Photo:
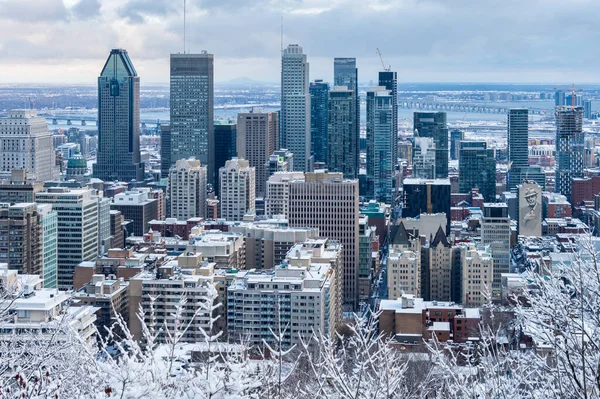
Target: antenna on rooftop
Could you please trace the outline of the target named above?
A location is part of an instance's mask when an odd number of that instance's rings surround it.
[[[184,53],[185,55],[186,51],[186,0],[184,0],[184,13],[183,26],[184,30],[183,35]]]

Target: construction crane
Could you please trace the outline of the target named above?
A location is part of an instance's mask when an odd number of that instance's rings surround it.
[[[379,48],[376,49],[380,59],[383,69],[383,71],[388,72],[391,70],[391,65],[387,65],[389,66],[386,68],[382,55],[382,54]]]
[[[575,89],[575,86],[573,82],[572,87],[560,88],[553,88],[553,90],[558,91],[571,91],[572,95],[571,96],[571,106],[576,106],[576,101],[575,92],[582,92],[582,89]]]

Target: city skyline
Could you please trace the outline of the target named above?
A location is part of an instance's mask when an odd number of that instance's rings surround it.
[[[385,63],[398,72],[399,82],[570,82],[575,75],[580,81],[597,82],[593,56],[600,30],[594,26],[593,15],[600,5],[589,0],[568,4],[534,1],[524,4],[515,2],[452,3],[446,1],[360,2],[353,0],[322,1],[318,0],[222,4],[212,1],[199,3],[189,0],[187,6],[187,51],[195,53],[205,50],[215,54],[215,82],[223,82],[243,77],[266,82],[277,82],[281,44],[280,19],[284,17],[283,45],[294,43],[303,46],[310,59],[312,71],[311,78],[329,79],[333,74],[333,57],[356,57],[363,82],[383,68],[375,49],[382,49]],[[27,8],[15,0],[0,3],[0,20],[7,29],[0,42],[3,58],[0,68],[3,83],[26,82],[31,75],[40,83],[93,83],[95,68],[109,49],[125,47],[135,59],[139,74],[149,83],[168,83],[169,54],[183,51],[183,2],[154,2],[103,0],[46,0]],[[514,19],[511,3],[519,7],[522,18]],[[535,16],[536,24],[528,23],[529,17]],[[588,43],[585,49],[572,43]]]

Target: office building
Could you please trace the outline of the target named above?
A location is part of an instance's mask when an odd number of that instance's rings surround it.
[[[161,145],[160,149],[161,163],[161,177],[164,178],[168,177],[169,172],[171,165],[171,151],[172,153],[171,144],[171,129],[170,125],[160,125],[160,141]]]
[[[348,308],[354,309],[358,303],[358,270],[359,248],[359,204],[358,181],[345,179],[341,173],[313,172],[305,174],[304,180],[293,180],[289,182],[289,213],[288,218],[290,226],[299,227],[313,227],[318,228],[321,236],[339,241],[343,248],[344,269],[342,274],[343,282],[344,301]]]
[[[221,167],[225,166],[226,161],[238,156],[237,153],[237,125],[229,123],[225,124],[215,122],[214,128],[215,142],[214,154],[215,164],[215,173],[217,174]],[[217,177],[214,182],[207,182],[213,185],[217,197],[220,193],[219,188],[219,180]]]
[[[392,115],[391,119],[393,140],[391,149],[393,162],[392,166],[394,170],[398,159],[398,103],[397,80],[397,73],[389,71],[380,71],[379,76],[378,86],[383,87],[390,92],[391,99]]]
[[[334,89],[329,91],[329,95],[328,128],[327,127],[328,141],[326,146],[327,152],[327,166],[329,171],[343,173],[344,177],[352,179],[358,178],[359,166],[359,131],[356,127],[356,92],[349,90],[344,86],[335,86]]]
[[[281,78],[280,147],[289,149],[295,155],[294,169],[298,171],[305,171],[312,170],[311,148],[311,113],[309,87],[309,64],[301,46],[292,43],[283,51]]]
[[[424,213],[429,214],[435,214],[444,213],[446,217],[445,233],[449,235],[451,215],[450,208],[451,186],[449,179],[435,179],[431,180],[411,178],[406,178],[403,182],[403,188],[404,194],[402,214],[403,217],[415,218]]]
[[[434,139],[429,137],[414,137],[412,156],[412,177],[424,179],[436,179],[436,152]]]
[[[481,249],[477,249],[475,245],[471,244],[463,244],[459,246],[462,266],[461,290],[462,294],[461,301],[464,305],[474,307],[481,307],[488,303],[488,298],[492,288],[494,264],[492,254],[489,246],[485,246]]]
[[[259,109],[253,109],[251,112],[238,114],[237,130],[237,156],[248,161],[251,167],[255,168],[255,180],[256,196],[264,198],[267,175],[265,166],[271,155],[278,147],[278,113],[274,112],[266,113]]]
[[[591,119],[592,117],[592,100],[583,100],[584,116],[584,118]]]
[[[300,172],[278,172],[269,177],[267,184],[267,190],[265,201],[265,214],[268,216],[272,216],[281,215],[287,219],[289,214],[290,183],[297,180],[304,181],[304,173]]]
[[[374,242],[377,243],[376,231],[376,227],[369,225],[369,218],[361,213],[359,217],[359,248],[358,271],[358,295],[360,300],[368,300],[370,293],[374,270],[373,264],[374,260],[374,254],[377,254],[375,260],[378,261],[378,257],[377,246],[374,246]]]
[[[583,99],[582,95],[578,94],[570,94],[565,96],[565,106],[570,106],[583,107]]]
[[[202,165],[197,159],[180,159],[170,169],[167,189],[170,213],[170,217],[184,221],[196,217],[205,217],[206,213],[207,185],[207,167]]]
[[[113,49],[110,54],[98,79],[98,145],[97,160],[93,167],[93,177],[106,181],[112,181],[116,180],[128,182],[132,180],[142,181],[144,177],[144,164],[140,158],[140,79],[126,51],[121,49]]]
[[[249,344],[261,347],[278,344],[273,333],[279,324],[288,326],[283,333],[281,345],[284,349],[309,341],[315,334],[332,340],[336,340],[336,329],[340,325],[342,314],[340,273],[343,267],[342,245],[331,240],[319,239],[295,245],[288,254],[284,263],[272,269],[259,271],[250,271],[234,278],[227,290],[227,325],[228,335],[235,340],[246,339]]]
[[[28,179],[26,170],[21,169],[19,170],[13,170],[9,180],[0,181],[0,203],[7,203],[11,204],[22,203],[28,203],[35,202],[35,194],[43,190],[44,186],[44,182],[37,182],[32,179]]]
[[[207,182],[214,184],[215,180],[215,164],[213,148],[215,144],[214,127],[214,92],[213,55],[203,51],[199,54],[171,54],[170,61],[170,104],[171,154],[171,167],[177,160],[195,158],[207,167]]]
[[[311,142],[311,151],[314,157],[314,162],[327,162],[328,136],[328,114],[329,110],[328,101],[329,85],[321,80],[316,80],[310,83],[309,91],[310,95],[310,107],[311,111],[310,116]]]
[[[513,191],[521,182],[520,178],[522,169],[529,167],[528,142],[528,109],[510,109],[508,113],[508,126],[507,135],[508,159],[510,167],[507,185],[507,191]]]
[[[25,170],[32,180],[39,181],[57,180],[59,171],[56,167],[52,133],[49,132],[47,123],[44,117],[38,117],[35,110],[9,110],[6,117],[0,118],[0,148],[2,148],[1,157],[0,178],[10,178],[12,170]]]
[[[450,159],[453,160],[458,160],[459,158],[460,141],[463,141],[465,138],[464,132],[460,130],[455,129],[450,132]]]
[[[493,260],[493,273],[492,294],[494,300],[499,300],[501,293],[501,274],[510,272],[510,238],[511,234],[510,223],[510,218],[508,215],[508,206],[503,203],[484,203],[483,210],[483,218],[481,222],[481,243],[490,247]]]
[[[255,168],[250,166],[248,161],[240,158],[235,158],[226,162],[225,166],[221,168],[219,172],[220,178],[220,203],[221,217],[230,221],[241,221],[246,213],[254,213],[256,196],[255,191]]]
[[[35,203],[21,203],[0,209],[0,262],[8,264],[8,269],[17,270],[22,274],[28,274],[43,275],[43,252],[44,248],[43,235],[43,228],[38,210]]]
[[[555,112],[556,120],[556,165],[555,192],[559,193],[571,199],[571,179],[584,177],[584,134],[582,130],[583,120],[583,107],[578,107],[565,106],[563,107],[557,107]]]
[[[124,218],[121,212],[117,210],[110,210],[110,222],[111,244],[111,248],[118,248],[120,249],[125,247],[125,235],[123,227],[124,222]]]
[[[45,288],[57,288],[57,275],[58,247],[58,213],[52,209],[52,205],[48,204],[37,204],[37,210],[40,217],[42,234],[43,258],[43,264],[42,268],[43,272],[42,276]]]
[[[571,104],[567,104],[566,101],[565,92],[561,90],[557,90],[556,92],[555,90],[554,100],[555,98],[555,106],[557,107],[561,106],[570,105]]]
[[[125,221],[132,221],[131,231],[128,231],[128,235],[131,234],[140,237],[147,233],[150,227],[149,221],[156,219],[157,211],[157,200],[150,198],[147,192],[139,191],[127,191],[113,196],[113,200],[110,205],[110,209],[120,211]]]
[[[472,189],[477,188],[486,201],[494,201],[496,197],[496,163],[494,150],[488,147],[487,143],[482,141],[463,141],[460,143],[459,164],[459,193],[470,193]]]
[[[186,249],[195,253],[202,254],[202,259],[214,263],[216,268],[228,270],[232,269],[239,270],[246,269],[245,264],[246,257],[245,252],[245,243],[244,238],[241,233],[233,232],[223,232],[219,230],[204,230],[203,227],[198,226],[191,229],[190,239]]]
[[[377,87],[367,92],[366,124],[367,132],[367,178],[369,191],[367,198],[393,205],[395,197],[393,181],[395,174],[395,166],[394,147],[397,147],[397,129],[395,134],[394,113],[394,99],[391,91],[381,87]]]
[[[353,125],[356,130],[354,134],[359,141],[360,133],[360,99],[358,87],[358,70],[356,66],[356,58],[334,58],[334,86],[346,87],[348,89],[354,91],[355,113],[355,121]]]
[[[448,129],[446,123],[446,112],[415,112],[413,124],[415,133],[415,137],[429,137],[434,139],[436,158],[436,178],[448,178]]]
[[[291,172],[293,169],[293,154],[286,149],[279,149],[281,150],[274,151],[265,165],[266,174],[265,185],[265,197],[266,195],[266,186],[267,182],[271,176],[278,172]]]
[[[57,212],[58,224],[57,265],[58,263],[57,284],[58,288],[62,290],[72,288],[74,271],[76,266],[83,261],[93,261],[98,254],[98,201],[92,198],[92,192],[87,189],[71,190],[65,187],[51,187],[45,192],[36,193],[36,202],[42,204],[51,204],[53,211]]]

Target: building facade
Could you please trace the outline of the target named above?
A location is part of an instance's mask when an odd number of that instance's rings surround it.
[[[366,124],[367,130],[367,180],[370,193],[369,198],[392,205],[394,201],[393,177],[394,178],[396,158],[394,158],[394,147],[397,147],[397,133],[394,134],[394,118],[394,99],[391,91],[381,87],[377,87],[367,92],[367,107],[366,112],[367,120]]]
[[[416,135],[420,137],[429,137],[434,138],[436,159],[436,178],[448,178],[448,146],[449,138],[445,112],[415,112],[413,124]]]
[[[507,186],[507,190],[511,191],[517,187],[521,182],[520,180],[521,170],[529,166],[528,146],[528,109],[510,109],[508,113],[508,128],[507,132],[508,148],[508,158],[510,166],[509,177]]]
[[[225,166],[221,168],[219,172],[220,178],[220,192],[221,190],[220,203],[221,217],[229,221],[241,221],[246,213],[254,213],[256,196],[255,187],[255,168],[250,166],[249,162],[243,159],[235,158],[226,162]]]
[[[310,107],[311,111],[310,116],[311,142],[311,152],[314,157],[314,161],[323,163],[327,162],[328,130],[328,114],[329,110],[328,101],[329,85],[321,80],[316,80],[310,83],[309,91],[310,95]]]
[[[487,202],[495,201],[496,196],[496,163],[494,150],[488,147],[488,143],[481,141],[462,141],[460,144],[459,167],[459,193],[470,193],[472,189],[477,188]]]
[[[230,123],[225,124],[219,123],[215,123],[214,127],[215,137],[214,160],[215,158],[215,173],[218,173],[221,167],[225,166],[226,161],[238,156],[237,153],[237,125]],[[217,197],[220,193],[219,186],[219,178],[216,178],[213,184],[214,190]]]
[[[353,179],[358,178],[359,165],[359,131],[356,127],[356,94],[353,90],[349,90],[344,86],[335,86],[334,89],[329,91],[328,112],[328,140],[326,145],[327,151],[327,166],[329,171],[343,173],[345,178]]]
[[[493,260],[493,281],[491,289],[493,299],[498,300],[501,294],[501,273],[509,273],[510,269],[510,238],[511,234],[510,225],[510,219],[508,215],[508,206],[503,203],[484,203],[483,210],[483,218],[481,224],[481,240],[482,244],[490,247]]]
[[[150,198],[147,192],[139,191],[127,191],[113,196],[113,201],[110,206],[110,209],[120,211],[125,220],[132,222],[132,229],[127,233],[140,237],[147,233],[150,227],[149,222],[155,219],[157,214],[157,200]]]
[[[170,217],[184,221],[196,217],[205,217],[206,211],[207,187],[207,167],[201,165],[200,161],[195,159],[179,159],[169,172],[168,187],[167,185],[170,214]]]
[[[557,107],[555,112],[556,122],[556,165],[555,192],[559,193],[571,199],[571,179],[584,177],[584,140],[585,136],[582,130],[583,124],[583,107],[562,106],[564,107]]]

